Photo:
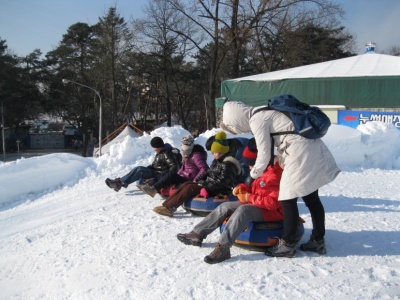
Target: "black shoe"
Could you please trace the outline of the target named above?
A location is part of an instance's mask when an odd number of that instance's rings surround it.
[[[214,250],[208,255],[204,258],[204,260],[206,263],[213,264],[219,263],[230,258],[231,258],[230,249],[230,247],[219,244],[217,244]]]
[[[293,258],[296,254],[295,244],[290,244],[286,243],[283,239],[279,239],[279,243],[266,251],[265,254],[266,255],[274,257],[284,257]]]
[[[120,180],[119,178],[113,179],[115,180],[108,178],[105,181],[106,185],[110,188],[114,189],[117,193],[120,190],[123,185],[123,184]]]
[[[318,241],[316,241],[312,238],[310,238],[310,240],[300,245],[300,250],[305,251],[315,252],[321,255],[326,254],[326,248],[325,244],[324,239],[322,239]]]
[[[177,236],[178,240],[187,245],[191,245],[201,247],[202,245],[203,237],[200,235],[192,231],[190,233],[186,233],[186,234],[179,233]]]

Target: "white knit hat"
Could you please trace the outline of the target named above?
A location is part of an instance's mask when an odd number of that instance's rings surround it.
[[[194,146],[194,138],[190,135],[186,136],[184,136],[181,140],[181,149],[184,156],[188,156],[192,153]]]

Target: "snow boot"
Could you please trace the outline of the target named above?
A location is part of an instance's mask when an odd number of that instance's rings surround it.
[[[312,238],[310,238],[307,242],[300,245],[300,250],[305,251],[315,252],[321,255],[326,254],[326,248],[325,244],[324,239],[322,239],[318,241],[316,241]]]
[[[152,197],[153,199],[154,197],[158,192],[154,187],[147,185],[143,185],[145,186],[142,186],[141,190],[145,193]]]
[[[173,209],[169,209],[164,206],[158,206],[154,208],[153,211],[156,212],[156,213],[164,216],[173,217],[173,213],[174,211]]]
[[[231,258],[230,249],[230,247],[223,245],[218,243],[215,247],[215,248],[209,255],[205,256],[204,260],[206,263],[213,264],[219,263],[230,258]]]
[[[137,188],[143,192],[144,192],[143,190],[143,186],[144,188],[145,184],[137,184],[137,186],[136,184]]]
[[[120,180],[119,178],[113,179],[115,180],[108,178],[105,181],[106,185],[110,188],[114,189],[117,193],[120,190],[123,185],[123,184]]]
[[[295,243],[291,244],[287,243],[283,239],[279,239],[279,243],[271,248],[267,250],[266,249],[265,255],[275,257],[284,257],[293,258],[296,254]]]
[[[200,234],[196,233],[193,231],[190,232],[185,234],[181,233],[177,234],[177,236],[178,240],[187,245],[191,245],[201,247],[202,245],[203,238]]]

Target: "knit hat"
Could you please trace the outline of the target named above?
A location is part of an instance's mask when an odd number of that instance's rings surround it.
[[[221,131],[216,134],[214,141],[211,146],[211,152],[214,153],[222,153],[224,154],[229,152],[229,146],[228,142],[226,138],[226,133],[222,131]]]
[[[164,143],[162,139],[159,137],[156,137],[152,138],[152,139],[150,143],[152,148],[160,148],[164,147]]]
[[[254,138],[253,138],[249,140],[247,145],[243,151],[242,156],[242,163],[243,163],[249,166],[254,166],[257,158],[257,152],[258,152]]]
[[[186,135],[188,136],[184,136],[181,140],[181,148],[182,152],[185,156],[189,156],[192,152],[194,147],[194,138],[190,135]]]

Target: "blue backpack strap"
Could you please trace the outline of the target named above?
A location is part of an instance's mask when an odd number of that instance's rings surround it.
[[[279,135],[289,134],[293,134],[296,132],[292,131],[284,131],[280,132],[270,133],[271,144],[270,155],[270,160],[267,167],[271,166],[273,169],[274,165],[274,154],[273,156],[274,150],[274,142],[273,137]],[[268,106],[264,106],[256,109],[253,112],[252,110],[252,115],[253,117],[256,113],[267,110],[274,110]],[[289,112],[287,112],[279,111],[284,114],[291,120],[291,117]]]
[[[275,110],[268,106],[264,106],[256,109],[252,111],[252,115],[253,117],[256,113],[267,110]],[[293,134],[296,132],[294,131],[281,131],[283,132],[270,133],[271,138],[272,136],[288,134]],[[285,114],[290,120],[292,120],[289,112],[281,111],[278,112]],[[276,109],[275,111],[277,111]]]

